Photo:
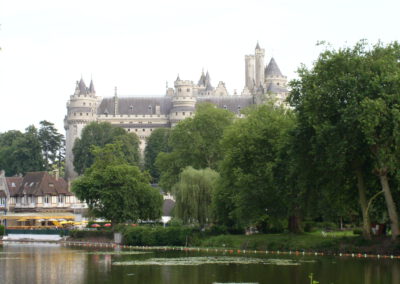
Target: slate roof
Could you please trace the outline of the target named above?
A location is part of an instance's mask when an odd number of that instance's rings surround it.
[[[21,177],[6,177],[7,186],[10,194],[10,196],[15,196],[22,183],[23,178]]]
[[[224,109],[226,109],[237,114],[238,110],[242,110],[248,106],[253,104],[253,98],[250,96],[246,97],[234,96],[223,96],[221,97],[198,97],[197,100],[198,103],[203,102],[208,102],[214,104],[219,108]]]
[[[283,77],[283,76],[274,58],[271,58],[270,62],[269,63],[265,69],[265,77]]]
[[[267,87],[267,92],[270,93],[287,93],[288,91],[287,89],[277,85],[273,83],[270,83]]]
[[[118,97],[118,109],[117,114],[132,115],[143,115],[156,114],[156,105],[160,105],[160,114],[165,115],[169,114],[172,107],[171,97],[164,96],[160,97]],[[114,114],[114,110],[115,106],[114,97],[110,98],[104,98],[101,102],[98,108],[97,112],[98,116],[106,113],[110,114]]]
[[[20,196],[24,195],[24,194],[37,196],[52,195],[58,195],[62,194],[67,195],[72,195],[72,193],[68,191],[68,186],[66,182],[62,177],[57,179],[46,172],[28,172],[23,178],[21,183],[15,195]]]

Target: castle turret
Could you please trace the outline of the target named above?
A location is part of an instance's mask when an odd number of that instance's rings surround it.
[[[255,50],[255,86],[257,86],[258,88],[259,85],[264,83],[264,60],[265,50],[261,48],[260,47],[258,41]]]
[[[180,80],[179,75],[174,84],[175,91],[172,97],[172,108],[170,112],[170,119],[172,126],[177,125],[175,124],[184,119],[193,115],[195,110],[196,98],[195,94],[198,88],[192,81],[186,80]]]
[[[252,91],[254,89],[255,71],[255,56],[253,55],[246,55],[245,58],[245,86],[246,86],[248,90]]]
[[[73,166],[73,156],[72,149],[76,138],[80,137],[83,128],[92,121],[96,121],[97,106],[99,99],[96,95],[93,82],[92,80],[88,89],[82,78],[81,80],[76,82],[76,86],[74,94],[72,95],[67,103],[67,114],[64,120],[64,127],[66,131],[66,159],[65,163],[66,171],[66,179],[72,179],[78,176],[77,175]]]

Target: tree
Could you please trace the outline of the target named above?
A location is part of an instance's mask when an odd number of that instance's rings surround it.
[[[53,123],[44,120],[40,122],[40,128],[38,133],[38,137],[41,144],[44,162],[44,166],[47,171],[51,170],[53,165],[57,163],[61,163],[60,156],[64,149],[62,149],[64,145],[64,136],[58,132]],[[57,165],[59,169],[61,165]]]
[[[219,177],[219,174],[215,171],[209,168],[205,169],[197,170],[189,166],[181,172],[179,182],[174,185],[172,189],[176,202],[175,207],[175,215],[180,218],[186,223],[197,223],[204,227],[211,219],[211,203],[212,195]]]
[[[94,160],[94,155],[91,149],[94,146],[104,147],[107,144],[114,143],[118,141],[122,143],[122,149],[129,163],[136,166],[139,162],[139,139],[134,133],[128,133],[122,128],[114,126],[106,122],[96,123],[98,122],[92,122],[83,129],[81,137],[76,139],[74,144],[73,151],[74,159],[73,163],[75,169],[78,174],[83,174],[85,170],[93,164]]]
[[[289,110],[271,105],[262,105],[245,113],[246,117],[237,121],[227,129],[221,142],[224,158],[221,163],[220,171],[221,177],[221,184],[216,193],[214,200],[218,221],[230,226],[245,226],[253,224],[261,217],[267,214],[274,216],[287,216],[282,193],[276,183],[275,171],[278,165],[280,152],[286,143],[290,130],[295,126],[295,118]]]
[[[156,166],[161,173],[160,182],[162,188],[169,189],[178,181],[180,172],[187,166],[191,166],[196,169],[208,168],[216,169],[220,160],[222,159],[222,148],[220,144],[220,140],[226,127],[232,124],[235,115],[227,110],[218,109],[212,104],[205,103],[197,105],[196,113],[193,118],[188,118],[180,122],[172,129],[169,140],[169,145],[172,151],[168,153],[160,153],[156,160]]]
[[[154,130],[148,138],[146,146],[144,153],[145,161],[144,165],[146,170],[148,170],[153,179],[153,182],[158,182],[160,174],[158,170],[155,165],[156,158],[160,152],[168,153],[170,150],[168,143],[169,138],[171,129],[167,128],[159,128]]]
[[[398,235],[397,213],[391,196],[387,177],[399,167],[394,157],[398,156],[395,150],[398,145],[396,141],[396,113],[398,108],[399,72],[399,45],[395,43],[384,46],[380,44],[373,46],[369,51],[366,42],[358,42],[353,48],[345,48],[337,50],[327,50],[321,53],[311,70],[303,66],[298,71],[300,79],[292,82],[291,103],[296,109],[301,127],[310,134],[307,139],[311,145],[309,156],[315,166],[314,170],[327,180],[332,173],[334,177],[346,177],[336,186],[338,187],[353,176],[353,185],[358,188],[359,201],[363,218],[363,233],[366,238],[370,238],[370,225],[368,213],[368,196],[374,196],[377,192],[368,189],[373,183],[369,174],[374,169],[378,173],[385,195],[392,226],[392,238]]]
[[[161,214],[162,200],[162,196],[158,190],[150,186],[149,180],[149,176],[141,173],[138,167],[129,164],[123,151],[121,143],[115,144],[108,144],[102,148],[98,147],[93,147],[94,162],[92,166],[86,170],[84,174],[72,183],[72,189],[78,198],[86,202],[95,216],[111,220],[113,225],[124,222],[129,221],[137,222],[139,220],[155,220],[160,218]]]
[[[41,153],[41,148],[37,130],[33,125],[26,128],[25,133],[13,130],[0,134],[0,168],[5,169],[6,175],[10,176],[18,174],[24,174],[29,171],[40,171],[44,169],[43,166],[44,162]]]

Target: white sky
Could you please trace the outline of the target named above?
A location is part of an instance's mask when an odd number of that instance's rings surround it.
[[[240,93],[244,85],[244,54],[253,54],[257,39],[266,52],[266,64],[273,55],[282,71],[290,79],[295,78],[295,71],[302,62],[309,66],[322,49],[315,45],[317,41],[326,40],[336,47],[351,45],[363,38],[374,44],[379,40],[387,43],[399,39],[400,15],[400,2],[395,0],[334,0],[273,1],[259,0],[205,0],[201,1],[179,0],[115,0],[111,1],[91,0],[0,0],[0,123],[0,132],[15,129],[22,130],[31,124],[38,125],[39,121],[46,119],[56,124],[60,132],[64,134],[63,121],[66,111],[66,102],[74,91],[75,83],[82,75],[86,83],[93,77],[97,94],[104,97],[113,95],[114,86],[118,86],[118,95],[123,96],[164,95],[166,80],[171,87],[178,73],[182,79],[198,81],[202,68],[209,70],[214,87],[220,81],[224,81],[230,93],[235,89]]]

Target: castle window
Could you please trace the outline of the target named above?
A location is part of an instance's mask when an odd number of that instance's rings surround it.
[[[150,132],[152,132],[152,129],[150,129]]]
[[[145,132],[145,129],[143,129],[143,132]]]
[[[139,129],[135,129],[135,132],[139,131],[137,130]]]
[[[192,112],[190,112],[190,117],[192,114]]]
[[[178,92],[181,92],[181,88],[180,89],[179,87]]]
[[[123,121],[120,121],[120,124],[123,124]]]
[[[128,129],[128,132],[130,132],[130,129]]]
[[[120,116],[121,117],[123,117],[122,113]]]
[[[87,105],[85,104],[87,103],[83,102],[83,106]]]
[[[185,116],[185,112],[182,112],[182,115]]]
[[[187,92],[190,92],[190,88],[189,89],[188,87]]]
[[[89,116],[89,113],[86,113],[87,116]]]
[[[74,116],[76,116],[76,113],[74,111]]]
[[[80,113],[80,116],[82,116],[82,113]]]
[[[178,112],[176,112],[176,117],[178,114]]]
[[[281,84],[277,83],[278,86]]]
[[[227,105],[224,105],[224,109],[226,110],[227,109]]]
[[[139,124],[142,124],[142,121],[139,121]]]
[[[149,120],[148,124],[152,124],[151,120],[150,122]]]
[[[129,107],[131,112],[133,112],[133,105],[129,105],[131,106]]]

